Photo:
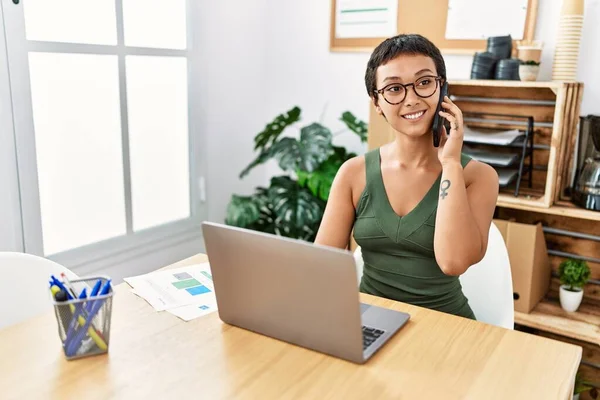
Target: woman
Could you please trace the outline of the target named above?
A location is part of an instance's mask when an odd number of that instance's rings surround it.
[[[444,127],[439,147],[433,146],[432,125],[442,85],[446,80],[445,64],[440,52],[430,41],[419,35],[400,35],[383,41],[373,52],[368,63],[365,78],[366,87],[377,112],[384,117],[395,131],[395,141],[344,162],[334,180],[325,212],[315,243],[340,248],[348,248],[351,231],[362,252],[364,261],[364,270],[360,286],[362,292],[473,319],[474,315],[462,290],[458,277],[484,256],[498,193],[498,177],[494,169],[461,153],[463,141],[463,118],[460,110],[448,97],[444,98],[439,115],[451,123],[449,134]]]

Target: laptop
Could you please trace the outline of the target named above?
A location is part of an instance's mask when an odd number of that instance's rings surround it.
[[[204,222],[202,228],[213,279],[219,317],[225,323],[319,352],[360,364],[372,357],[410,318],[410,314],[365,304],[359,302],[358,279],[353,254],[348,251],[265,233],[216,223]]]

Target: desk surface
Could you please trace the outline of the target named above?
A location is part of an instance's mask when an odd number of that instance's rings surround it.
[[[410,313],[412,320],[363,366],[357,365],[224,324],[215,313],[186,323],[167,312],[156,312],[142,299],[131,293],[127,284],[116,286],[109,354],[73,361],[65,361],[60,345],[53,311],[0,331],[0,389],[2,398],[84,398],[89,399],[162,397],[166,398],[237,399],[326,398],[465,399],[569,399],[582,352],[580,347],[520,332],[507,330],[458,317],[362,294],[361,301]],[[175,267],[206,261],[205,256],[199,255],[171,266]]]

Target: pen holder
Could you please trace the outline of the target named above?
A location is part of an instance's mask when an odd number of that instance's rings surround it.
[[[65,355],[68,360],[106,353],[108,352],[112,308],[113,290],[108,277],[88,277],[71,281],[70,283],[77,293],[82,293],[85,287],[87,294],[93,286],[98,284],[102,287],[108,286],[107,294],[101,294],[85,298],[60,301],[53,299],[53,303],[57,320],[59,335]]]

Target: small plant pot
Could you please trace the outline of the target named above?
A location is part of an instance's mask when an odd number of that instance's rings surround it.
[[[539,65],[520,65],[519,68],[519,74],[521,81],[536,81],[539,73]]]
[[[526,61],[531,60],[539,63],[541,60],[541,56],[542,50],[541,46],[522,46],[518,45],[517,48],[517,58]]]
[[[577,310],[580,305],[582,301],[583,295],[583,288],[575,288],[576,291],[568,290],[566,285],[561,285],[559,295],[561,307],[568,312],[573,312]]]

